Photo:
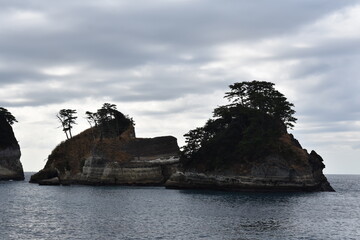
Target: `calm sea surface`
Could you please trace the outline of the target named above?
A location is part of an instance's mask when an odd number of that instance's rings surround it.
[[[211,191],[197,191],[167,190],[161,187],[103,187],[81,186],[40,186],[23,182],[0,182],[0,212],[1,216],[0,233],[0,239],[159,239],[302,239],[360,239],[360,175],[327,175],[328,179],[337,192],[333,193],[235,193]]]

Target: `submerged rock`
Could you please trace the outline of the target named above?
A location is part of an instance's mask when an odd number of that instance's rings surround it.
[[[13,130],[11,126],[5,119],[5,118],[0,115],[0,180],[24,180],[24,174],[22,165],[20,161],[21,154],[19,145],[15,137]]]

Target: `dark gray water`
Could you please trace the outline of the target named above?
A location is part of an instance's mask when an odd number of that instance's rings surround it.
[[[337,192],[333,193],[291,193],[286,194],[256,193],[236,193],[209,191],[193,191],[169,190],[159,187],[103,187],[81,186],[40,186],[23,182],[0,182],[1,216],[0,239],[172,239],[303,239],[360,239],[360,175],[329,175],[328,179]]]

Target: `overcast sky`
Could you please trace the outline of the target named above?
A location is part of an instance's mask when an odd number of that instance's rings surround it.
[[[0,106],[7,108],[20,121],[13,126],[22,151],[22,161],[25,171],[37,171],[43,168],[47,157],[55,146],[66,138],[55,116],[61,108],[77,109],[79,118],[73,132],[78,133],[89,127],[84,117],[86,111],[95,111],[105,102],[115,103],[120,111],[134,118],[138,137],[150,137],[169,135],[177,136],[180,147],[184,144],[183,134],[194,128],[204,124],[216,106],[226,103],[223,97],[229,85],[235,82],[258,80],[275,82],[277,88],[294,104],[298,121],[292,132],[305,149],[317,151],[324,159],[326,167],[325,173],[360,173],[360,69],[360,1],[318,0],[269,0],[248,1],[228,0],[224,1],[194,0],[140,0],[136,1],[102,0],[51,1],[47,0],[0,0]]]

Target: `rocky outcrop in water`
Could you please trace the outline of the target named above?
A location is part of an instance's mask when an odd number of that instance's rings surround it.
[[[179,150],[176,138],[169,136],[164,137],[148,138],[137,138],[129,141],[118,148],[119,154],[123,153],[130,160],[122,162],[115,161],[109,156],[104,155],[101,151],[96,151],[86,158],[81,172],[72,176],[70,172],[66,172],[61,178],[61,183],[74,183],[98,185],[161,185],[177,170],[177,166],[179,162]]]
[[[225,127],[215,134],[207,141],[203,141],[202,146],[195,148],[190,158],[182,157],[182,165],[181,170],[171,176],[164,186],[168,188],[181,189],[213,189],[235,191],[334,191],[327,180],[322,171],[325,166],[322,159],[315,151],[307,152],[292,135],[288,134],[284,124],[270,116],[256,111],[239,111],[233,118],[229,118],[230,124],[224,124]],[[210,122],[216,124],[217,120]],[[201,132],[197,129],[195,133]]]
[[[0,115],[0,180],[24,180],[24,174],[21,162],[20,161],[21,154],[19,145],[15,137],[13,130],[11,126],[4,117]]]
[[[322,171],[324,168],[323,159],[313,150],[309,155],[306,150],[301,148],[300,144],[295,140],[291,134],[284,134],[279,141],[286,145],[290,151],[286,154],[274,151],[269,155],[265,156],[244,164],[233,164],[225,169],[209,171],[204,171],[194,168],[186,168],[172,175],[165,185],[167,188],[178,189],[212,189],[234,191],[334,191],[327,180]]]
[[[283,165],[284,160],[274,156],[265,160],[265,163],[259,166],[254,166],[251,174],[247,175],[240,175],[233,172],[212,172],[204,173],[193,171],[178,172],[172,175],[165,185],[167,188],[178,189],[211,189],[233,191],[334,191],[321,171],[321,170],[314,171],[313,166],[308,166],[309,168],[298,171],[290,167],[290,168]],[[312,152],[310,156],[311,159],[316,152]],[[320,163],[321,159],[315,159]]]
[[[132,124],[127,125],[120,134],[115,134],[111,129],[111,125],[118,127],[119,123],[112,122],[107,128],[106,134],[102,133],[100,127],[96,127],[89,129],[78,135],[62,143],[53,150],[43,170],[32,176],[30,182],[43,185],[74,184],[107,185],[162,185],[172,174],[176,172],[179,161],[179,149],[176,138],[169,136],[150,138],[136,138],[134,129]]]

